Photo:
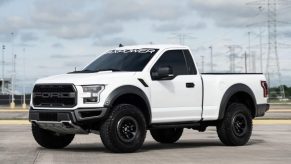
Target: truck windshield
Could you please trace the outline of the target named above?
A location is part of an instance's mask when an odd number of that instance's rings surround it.
[[[143,69],[150,60],[158,50],[159,49],[142,48],[144,49],[131,49],[115,50],[111,50],[106,53],[98,58],[86,67],[81,71],[78,72],[94,72],[111,70],[112,71],[134,71],[132,72],[142,71]]]

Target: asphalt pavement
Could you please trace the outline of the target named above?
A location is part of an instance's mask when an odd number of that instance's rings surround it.
[[[266,163],[286,164],[291,162],[291,144],[290,140],[291,132],[291,125],[258,125],[254,126],[253,134],[250,141],[246,146],[236,147],[232,147],[224,146],[219,140],[216,133],[215,128],[209,128],[206,132],[202,133],[186,129],[181,139],[176,144],[160,144],[154,141],[148,132],[147,138],[141,150],[135,153],[127,154],[116,154],[108,152],[102,144],[99,136],[94,134],[86,135],[77,135],[73,142],[67,148],[59,150],[53,150],[45,149],[36,144],[32,136],[29,125],[8,125],[4,126],[0,126],[0,163],[3,164],[27,164],[35,163],[38,164],[65,163],[75,164],[92,163],[116,163],[123,164],[163,163],[167,164],[172,163],[190,164],[195,163],[221,163],[225,164],[244,163],[259,163],[268,164]]]
[[[253,134],[250,141],[247,145],[239,147],[232,147],[224,146],[219,140],[214,127],[208,128],[206,132],[202,133],[189,129],[185,129],[182,137],[176,144],[160,144],[154,141],[148,132],[146,140],[141,150],[135,153],[125,154],[115,154],[108,151],[104,148],[99,135],[94,134],[86,135],[77,135],[71,144],[64,149],[56,150],[51,150],[40,147],[34,140],[31,131],[29,122],[27,122],[27,111],[19,109],[13,112],[4,110],[11,110],[5,109],[0,110],[0,163],[3,164],[27,164],[35,163],[40,164],[63,163],[74,163],[78,164],[89,163],[117,163],[122,164],[141,163],[176,163],[180,164],[205,163],[221,163],[225,164],[242,163],[261,163],[266,164],[270,163],[283,164],[291,163],[291,110],[290,106],[284,107],[277,107],[273,106],[263,119],[256,119],[254,127]]]

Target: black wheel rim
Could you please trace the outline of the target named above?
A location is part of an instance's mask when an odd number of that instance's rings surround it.
[[[233,118],[232,123],[232,129],[235,135],[239,137],[244,136],[246,134],[247,130],[247,121],[246,116],[241,113],[236,114]]]
[[[132,142],[136,137],[138,130],[138,124],[135,118],[134,118],[130,116],[124,116],[126,117],[122,117],[118,122],[117,127],[118,138],[119,137],[121,141],[128,143],[128,142]]]

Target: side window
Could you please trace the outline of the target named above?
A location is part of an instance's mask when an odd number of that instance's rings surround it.
[[[193,59],[189,51],[190,50],[183,50],[187,63],[188,70],[189,74],[197,74],[197,71],[195,66],[194,63]]]
[[[170,51],[166,51],[159,59],[154,66],[153,65],[152,71],[156,71],[158,67],[164,66],[168,66],[172,67],[174,75],[174,76],[179,75],[187,75],[188,73],[186,63],[183,52],[182,50],[168,50]]]

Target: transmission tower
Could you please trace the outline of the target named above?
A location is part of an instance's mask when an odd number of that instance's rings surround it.
[[[282,83],[278,54],[277,39],[277,0],[268,0],[267,5],[268,20],[267,24],[268,26],[268,45],[267,62],[266,71],[269,81],[268,81],[271,86],[272,82],[271,80],[276,80],[277,78],[279,85],[278,83],[280,90],[280,94],[281,98],[285,98],[284,86],[283,88]]]
[[[277,22],[278,24],[277,15],[277,6],[280,5],[289,5],[288,2],[290,1],[280,0],[260,0],[247,4],[251,4],[261,6],[265,6],[267,9],[267,21],[268,41],[268,48],[266,65],[266,69],[265,74],[266,74],[269,85],[270,86],[279,86],[280,92],[280,97],[284,99],[285,97],[285,93],[284,88],[282,84],[282,78],[281,74],[280,67],[278,52],[277,31]]]
[[[237,54],[236,49],[240,49],[241,51],[241,46],[237,45],[229,45],[227,46],[229,49],[229,58],[230,64],[229,66],[230,72],[236,72],[236,59],[238,56],[237,57],[238,52]]]

